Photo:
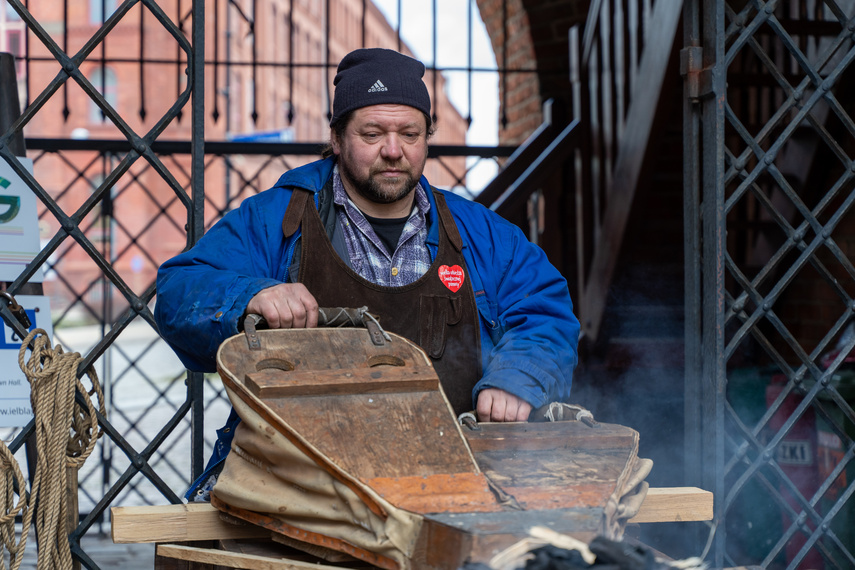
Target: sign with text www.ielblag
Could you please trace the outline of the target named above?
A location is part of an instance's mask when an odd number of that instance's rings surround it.
[[[22,339],[3,321],[3,335],[0,339],[0,427],[18,427],[26,425],[32,417],[30,397],[30,386],[25,374],[19,366],[18,358]],[[41,327],[51,339],[53,335],[49,298],[44,296],[17,295],[14,300],[25,309],[31,324],[30,330]],[[28,352],[25,359],[30,358]]]

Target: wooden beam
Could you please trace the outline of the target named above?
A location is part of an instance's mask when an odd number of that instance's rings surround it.
[[[705,521],[713,519],[713,493],[694,487],[674,487],[672,488],[650,488],[646,497],[637,515],[628,522],[633,523]]]
[[[221,519],[220,512],[208,503],[190,503],[169,505],[126,507],[111,507],[112,536],[114,543],[184,542],[233,538],[253,538],[270,537],[270,532],[254,525],[229,523]]]
[[[261,538],[270,536],[270,532],[252,525],[238,526],[221,520],[219,511],[206,502],[174,505],[130,507],[115,507],[111,509],[113,542],[120,543],[184,542],[206,540],[246,538]],[[651,488],[639,512],[630,522],[635,523],[700,521],[713,519],[713,493],[692,487],[672,488]]]
[[[251,554],[172,544],[158,544],[156,552],[159,557],[175,559],[220,567],[249,570],[342,570],[342,566],[332,566],[281,558],[279,559]]]

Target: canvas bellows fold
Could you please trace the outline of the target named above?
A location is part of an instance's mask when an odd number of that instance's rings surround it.
[[[394,507],[366,487],[328,463],[307,452],[308,443],[294,441],[273,426],[258,412],[238,398],[233,398],[235,408],[242,418],[234,437],[231,452],[216,485],[212,500],[220,509],[295,539],[341,551],[384,567],[381,558],[387,558],[401,565],[411,553],[421,526],[421,517]],[[273,520],[253,517],[252,512],[261,514]]]
[[[524,423],[481,423],[465,428],[457,423],[427,356],[414,344],[394,334],[384,345],[374,345],[364,329],[258,330],[259,349],[250,350],[243,334],[227,339],[218,352],[218,367],[233,405],[241,418],[227,461],[212,494],[212,505],[232,516],[270,529],[296,541],[341,552],[383,568],[457,568],[465,561],[488,561],[494,554],[528,534],[532,526],[545,526],[587,541],[598,535],[619,539],[627,522],[638,510],[646,492],[650,461],[637,458],[638,432],[622,426],[577,420],[576,408],[552,412],[553,421]]]

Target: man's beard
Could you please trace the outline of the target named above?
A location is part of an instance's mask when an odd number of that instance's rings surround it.
[[[415,178],[408,172],[402,172],[394,183],[389,182],[385,183],[379,181],[379,175],[370,169],[367,178],[361,178],[354,173],[346,160],[340,160],[339,165],[343,174],[360,196],[374,203],[383,204],[388,204],[396,202],[404,198],[413,191],[417,184]]]

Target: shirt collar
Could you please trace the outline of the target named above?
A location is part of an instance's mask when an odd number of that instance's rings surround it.
[[[344,207],[348,204],[359,211],[358,207],[351,201],[343,185],[339,171],[338,164],[333,169],[333,198],[334,204]],[[410,217],[419,214],[426,216],[430,209],[430,204],[426,194],[420,182],[418,182],[414,191],[415,196],[414,205],[415,206],[411,212]]]

